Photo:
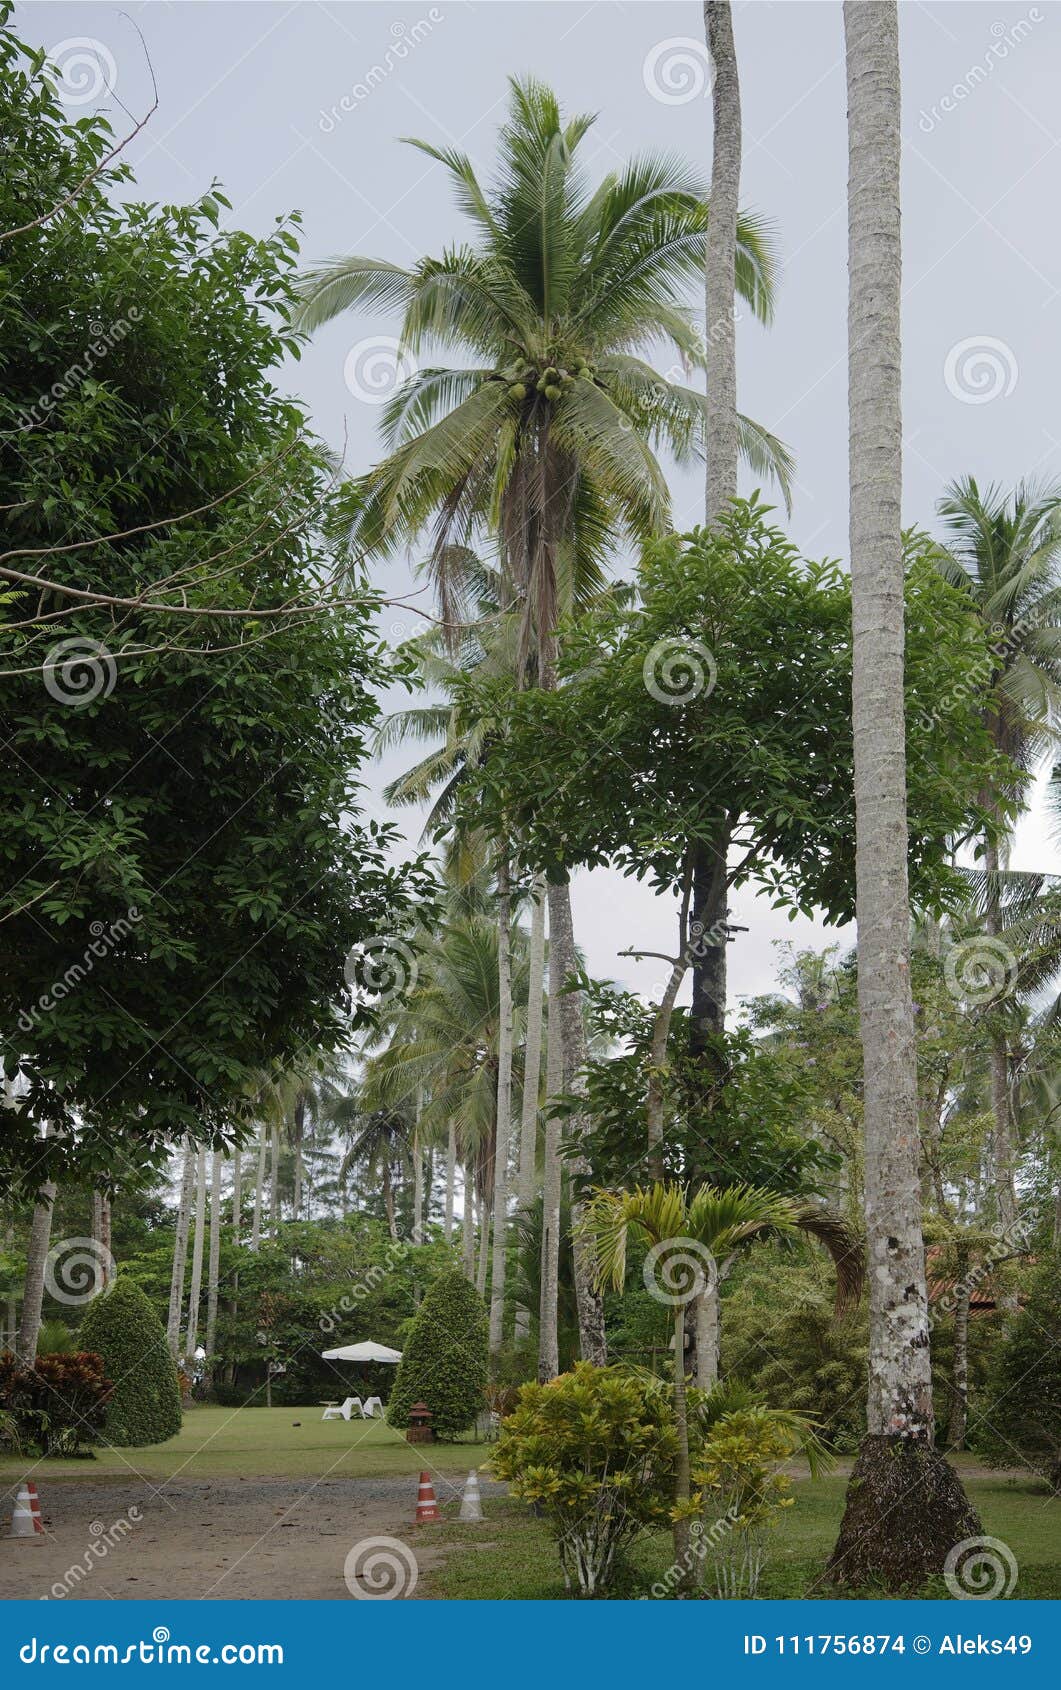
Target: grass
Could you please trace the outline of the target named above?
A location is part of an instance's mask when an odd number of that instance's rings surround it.
[[[7,1486],[32,1470],[38,1478],[96,1481],[144,1476],[151,1479],[244,1477],[307,1478],[325,1474],[337,1477],[376,1477],[419,1472],[428,1453],[434,1468],[466,1469],[487,1459],[489,1447],[478,1443],[434,1444],[428,1449],[407,1443],[403,1432],[376,1421],[321,1420],[321,1407],[227,1408],[200,1406],[187,1411],[181,1432],[167,1443],[143,1448],[97,1448],[94,1459],[32,1459],[8,1455],[0,1456],[0,1485]]]
[[[535,1519],[525,1506],[509,1499],[488,1498],[483,1507],[488,1519],[480,1527],[447,1523],[436,1529],[442,1542],[480,1546],[470,1554],[453,1553],[427,1575],[427,1594],[438,1599],[563,1599],[566,1595],[554,1545],[545,1522]],[[1012,1550],[1020,1569],[1013,1597],[1048,1599],[1061,1598],[1061,1560],[1058,1553],[1058,1504],[1035,1481],[1001,1475],[966,1477],[967,1494],[980,1513],[984,1533],[1001,1539]],[[844,1504],[846,1477],[834,1473],[818,1481],[801,1481],[795,1486],[796,1505],[783,1513],[768,1542],[768,1556],[760,1593],[763,1598],[835,1597],[831,1589],[812,1590],[835,1541]],[[663,1574],[673,1559],[669,1534],[658,1533],[637,1543],[630,1558],[629,1583],[615,1594],[643,1595]],[[948,1593],[941,1579],[918,1594],[945,1599]]]

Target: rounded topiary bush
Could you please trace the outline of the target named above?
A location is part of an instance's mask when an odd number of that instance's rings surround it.
[[[388,1406],[388,1421],[393,1426],[408,1426],[410,1407],[422,1400],[432,1412],[432,1423],[436,1436],[446,1442],[472,1426],[484,1408],[487,1377],[487,1318],[485,1304],[471,1283],[460,1272],[443,1273],[427,1293],[412,1324]]]
[[[102,1355],[113,1390],[107,1405],[103,1431],[104,1440],[114,1445],[139,1446],[165,1442],[180,1430],[182,1419],[175,1364],[168,1350],[164,1328],[144,1292],[133,1282],[121,1276],[88,1307],[77,1336],[82,1347]]]

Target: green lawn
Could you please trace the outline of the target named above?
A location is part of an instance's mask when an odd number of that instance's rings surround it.
[[[224,1408],[204,1406],[188,1410],[179,1436],[164,1444],[144,1448],[96,1449],[95,1459],[30,1461],[12,1456],[0,1456],[0,1483],[9,1484],[32,1466],[38,1478],[129,1479],[131,1471],[149,1478],[266,1477],[318,1477],[326,1471],[338,1477],[383,1476],[417,1472],[424,1464],[424,1451],[406,1442],[404,1433],[377,1421],[321,1420],[322,1408]],[[487,1459],[489,1447],[472,1442],[431,1446],[431,1464],[440,1468],[467,1469]]]
[[[487,1498],[484,1525],[447,1524],[433,1529],[442,1541],[483,1545],[471,1554],[452,1553],[428,1575],[427,1588],[431,1597],[458,1599],[554,1599],[566,1596],[555,1550],[546,1525],[532,1517],[526,1507],[508,1499]],[[1060,1504],[1030,1480],[1001,1475],[966,1479],[967,1490],[982,1519],[984,1532],[1005,1541],[1017,1559],[1020,1575],[1013,1596],[1044,1599],[1061,1597]],[[835,1595],[833,1591],[811,1589],[835,1543],[847,1478],[834,1474],[816,1482],[800,1481],[795,1487],[796,1505],[784,1513],[771,1537],[761,1595],[769,1599]],[[629,1584],[615,1594],[644,1595],[672,1561],[669,1535],[657,1534],[634,1547]],[[941,1581],[920,1594],[945,1598],[949,1594]]]

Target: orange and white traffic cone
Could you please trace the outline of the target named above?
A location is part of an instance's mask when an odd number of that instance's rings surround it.
[[[31,1481],[25,1481],[20,1485],[11,1519],[9,1538],[40,1543],[45,1542],[45,1536],[36,1484]]]
[[[440,1519],[441,1517],[430,1476],[426,1470],[420,1473],[418,1499],[415,1520],[416,1524]]]

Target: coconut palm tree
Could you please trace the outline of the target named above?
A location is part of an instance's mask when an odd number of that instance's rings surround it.
[[[192,1139],[186,1139],[176,1221],[167,1326],[167,1342],[171,1354],[176,1362],[180,1354],[180,1333],[189,1232],[196,1174],[196,1149]]]
[[[971,475],[951,483],[938,507],[945,521],[949,545],[939,558],[940,570],[968,596],[988,636],[992,671],[983,677],[984,714],[995,748],[1009,758],[1018,773],[1015,788],[989,799],[997,830],[984,838],[983,917],[988,938],[1002,942],[1006,888],[1000,876],[999,833],[1004,831],[1010,807],[1023,801],[1031,776],[1057,754],[1061,729],[1061,488],[1021,483],[1010,495],[994,484],[982,489]],[[995,1013],[992,1046],[993,1165],[1000,1224],[1011,1228],[1018,1216],[1015,1177],[1016,1151],[1011,1106],[1011,1050],[1003,1018]]]
[[[347,309],[370,304],[403,312],[401,348],[412,356],[436,346],[459,357],[459,365],[418,369],[382,411],[388,456],[355,490],[351,539],[356,553],[377,551],[413,541],[433,523],[435,568],[443,618],[460,618],[460,593],[445,563],[454,546],[472,546],[483,531],[498,536],[505,603],[520,607],[519,674],[555,685],[557,622],[573,605],[578,584],[601,582],[608,552],[624,538],[639,543],[668,526],[669,498],[656,447],[687,459],[700,449],[708,406],[706,396],[657,372],[644,356],[662,342],[687,369],[703,369],[704,349],[683,290],[702,274],[708,218],[702,182],[671,159],[639,158],[590,189],[577,154],[594,119],[583,115],[564,123],[555,94],[533,79],[511,81],[510,116],[501,129],[497,180],[484,190],[465,154],[414,142],[449,170],[460,209],[474,226],[477,241],[406,268],[362,257],[334,260],[304,278],[301,326],[312,329]],[[736,287],[759,317],[769,317],[773,261],[763,225],[747,215],[741,220]],[[562,882],[548,888],[554,961],[566,978],[575,964],[569,888]],[[560,1004],[565,1089],[576,1090],[585,1052],[578,994],[566,994]],[[592,1288],[592,1264],[579,1257],[583,1351],[594,1361],[605,1357],[601,1308]],[[759,471],[787,477],[788,454],[768,432],[741,418],[742,450]]]
[[[837,1265],[838,1310],[861,1292],[862,1253],[842,1221],[775,1192],[741,1184],[720,1190],[706,1185],[693,1192],[673,1183],[663,1182],[626,1192],[598,1192],[584,1211],[583,1223],[593,1240],[599,1283],[621,1290],[625,1281],[628,1237],[632,1231],[650,1246],[643,1277],[653,1295],[672,1306],[674,1317],[674,1360],[673,1403],[678,1442],[675,1490],[674,1542],[675,1562],[687,1585],[694,1566],[690,1551],[691,1483],[684,1349],[685,1309],[717,1275],[719,1259],[738,1249],[744,1242],[769,1232],[791,1233],[801,1228],[825,1242]]]
[[[904,597],[901,523],[900,134],[898,15],[896,0],[844,0],[848,107],[850,542],[853,612],[853,707],[859,1008],[864,1067],[865,1208],[870,1288],[869,1428],[854,1471],[831,1570],[843,1582],[915,1583],[941,1568],[947,1549],[968,1532],[953,1529],[974,1519],[955,1476],[934,1453],[928,1312],[919,1179],[916,1045],[911,994],[904,704]],[[910,1488],[902,1510],[894,1508],[897,1483]]]

